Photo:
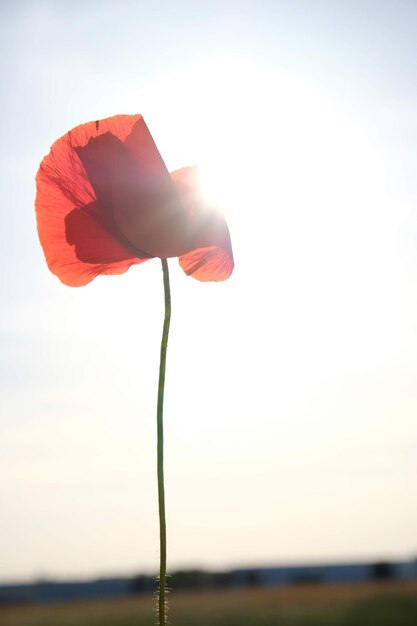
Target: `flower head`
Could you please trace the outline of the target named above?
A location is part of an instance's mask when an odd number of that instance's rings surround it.
[[[141,115],[119,115],[78,126],[56,141],[41,164],[36,178],[37,192],[35,204],[39,237],[49,269],[64,283],[71,286],[85,285],[100,274],[121,274],[134,264],[138,264],[155,257],[177,257],[185,273],[203,281],[220,281],[229,278],[234,266],[230,237],[226,222],[222,214],[206,203],[199,192],[195,167],[189,167],[169,173]]]

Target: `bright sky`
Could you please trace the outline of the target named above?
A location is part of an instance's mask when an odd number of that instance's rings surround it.
[[[163,312],[161,269],[156,259],[117,277],[101,277],[80,290],[65,287],[47,270],[37,238],[33,208],[36,168],[53,141],[77,124],[119,113],[143,113],[169,169],[200,163],[208,190],[227,215],[235,253],[236,273],[224,284],[201,284],[185,276],[172,258],[173,321],[169,348],[165,415],[169,566],[225,568],[242,565],[413,557],[417,551],[417,227],[416,210],[417,192],[417,4],[412,0],[322,0],[190,1],[20,1],[2,5],[0,22],[2,203],[0,208],[1,278],[0,559],[0,581],[156,571],[159,562],[155,465],[155,406],[159,346]]]

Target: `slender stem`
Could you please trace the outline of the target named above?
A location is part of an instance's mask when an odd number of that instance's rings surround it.
[[[167,345],[171,315],[171,301],[169,279],[168,263],[166,259],[161,259],[162,264],[165,304],[165,313],[162,338],[161,343],[157,409],[157,466],[158,488],[159,517],[160,533],[160,572],[159,579],[158,622],[159,626],[166,626],[167,622],[166,609],[166,563],[167,559],[166,550],[166,527],[165,504],[164,473],[164,450],[163,427],[163,410],[165,378]]]

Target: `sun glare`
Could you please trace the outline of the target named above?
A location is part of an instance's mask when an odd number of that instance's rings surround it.
[[[383,165],[374,147],[363,130],[320,89],[282,71],[272,70],[234,59],[219,61],[191,67],[155,83],[118,104],[118,110],[134,111],[141,109],[170,171],[185,165],[199,164],[204,193],[224,211],[231,231],[235,256],[239,261],[236,265],[236,279],[244,267],[245,280],[260,279],[259,260],[264,250],[273,251],[275,264],[281,268],[277,279],[282,293],[288,293],[293,307],[303,307],[309,297],[317,308],[316,331],[331,338],[325,327],[330,322],[322,316],[324,310],[333,311],[333,324],[342,314],[349,321],[351,332],[359,338],[366,323],[380,317],[378,294],[371,300],[369,296],[369,284],[382,298],[384,285],[375,283],[375,275],[391,276],[395,254],[387,254],[386,242],[390,237],[390,215],[384,199]],[[297,323],[289,319],[289,327]],[[345,363],[351,358],[345,353]],[[350,349],[347,337],[346,350]]]
[[[234,212],[241,215],[254,209],[266,219],[276,212],[297,215],[297,219],[311,219],[312,214],[334,213],[335,204],[354,210],[358,198],[364,199],[373,193],[379,165],[365,136],[316,89],[283,72],[272,71],[247,62],[235,60],[220,60],[186,69],[151,85],[140,94],[134,94],[118,106],[126,110],[142,110],[170,170],[189,164],[198,164],[206,193],[222,206],[230,219]]]

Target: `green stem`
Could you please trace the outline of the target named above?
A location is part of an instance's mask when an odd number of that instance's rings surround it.
[[[169,279],[168,263],[166,259],[161,259],[162,264],[165,304],[165,313],[162,338],[161,343],[157,409],[157,466],[158,488],[159,517],[160,533],[160,572],[159,579],[158,622],[159,626],[166,626],[167,622],[166,609],[166,527],[165,504],[164,475],[164,451],[163,428],[163,412],[166,360],[169,330],[171,315],[171,301]]]

